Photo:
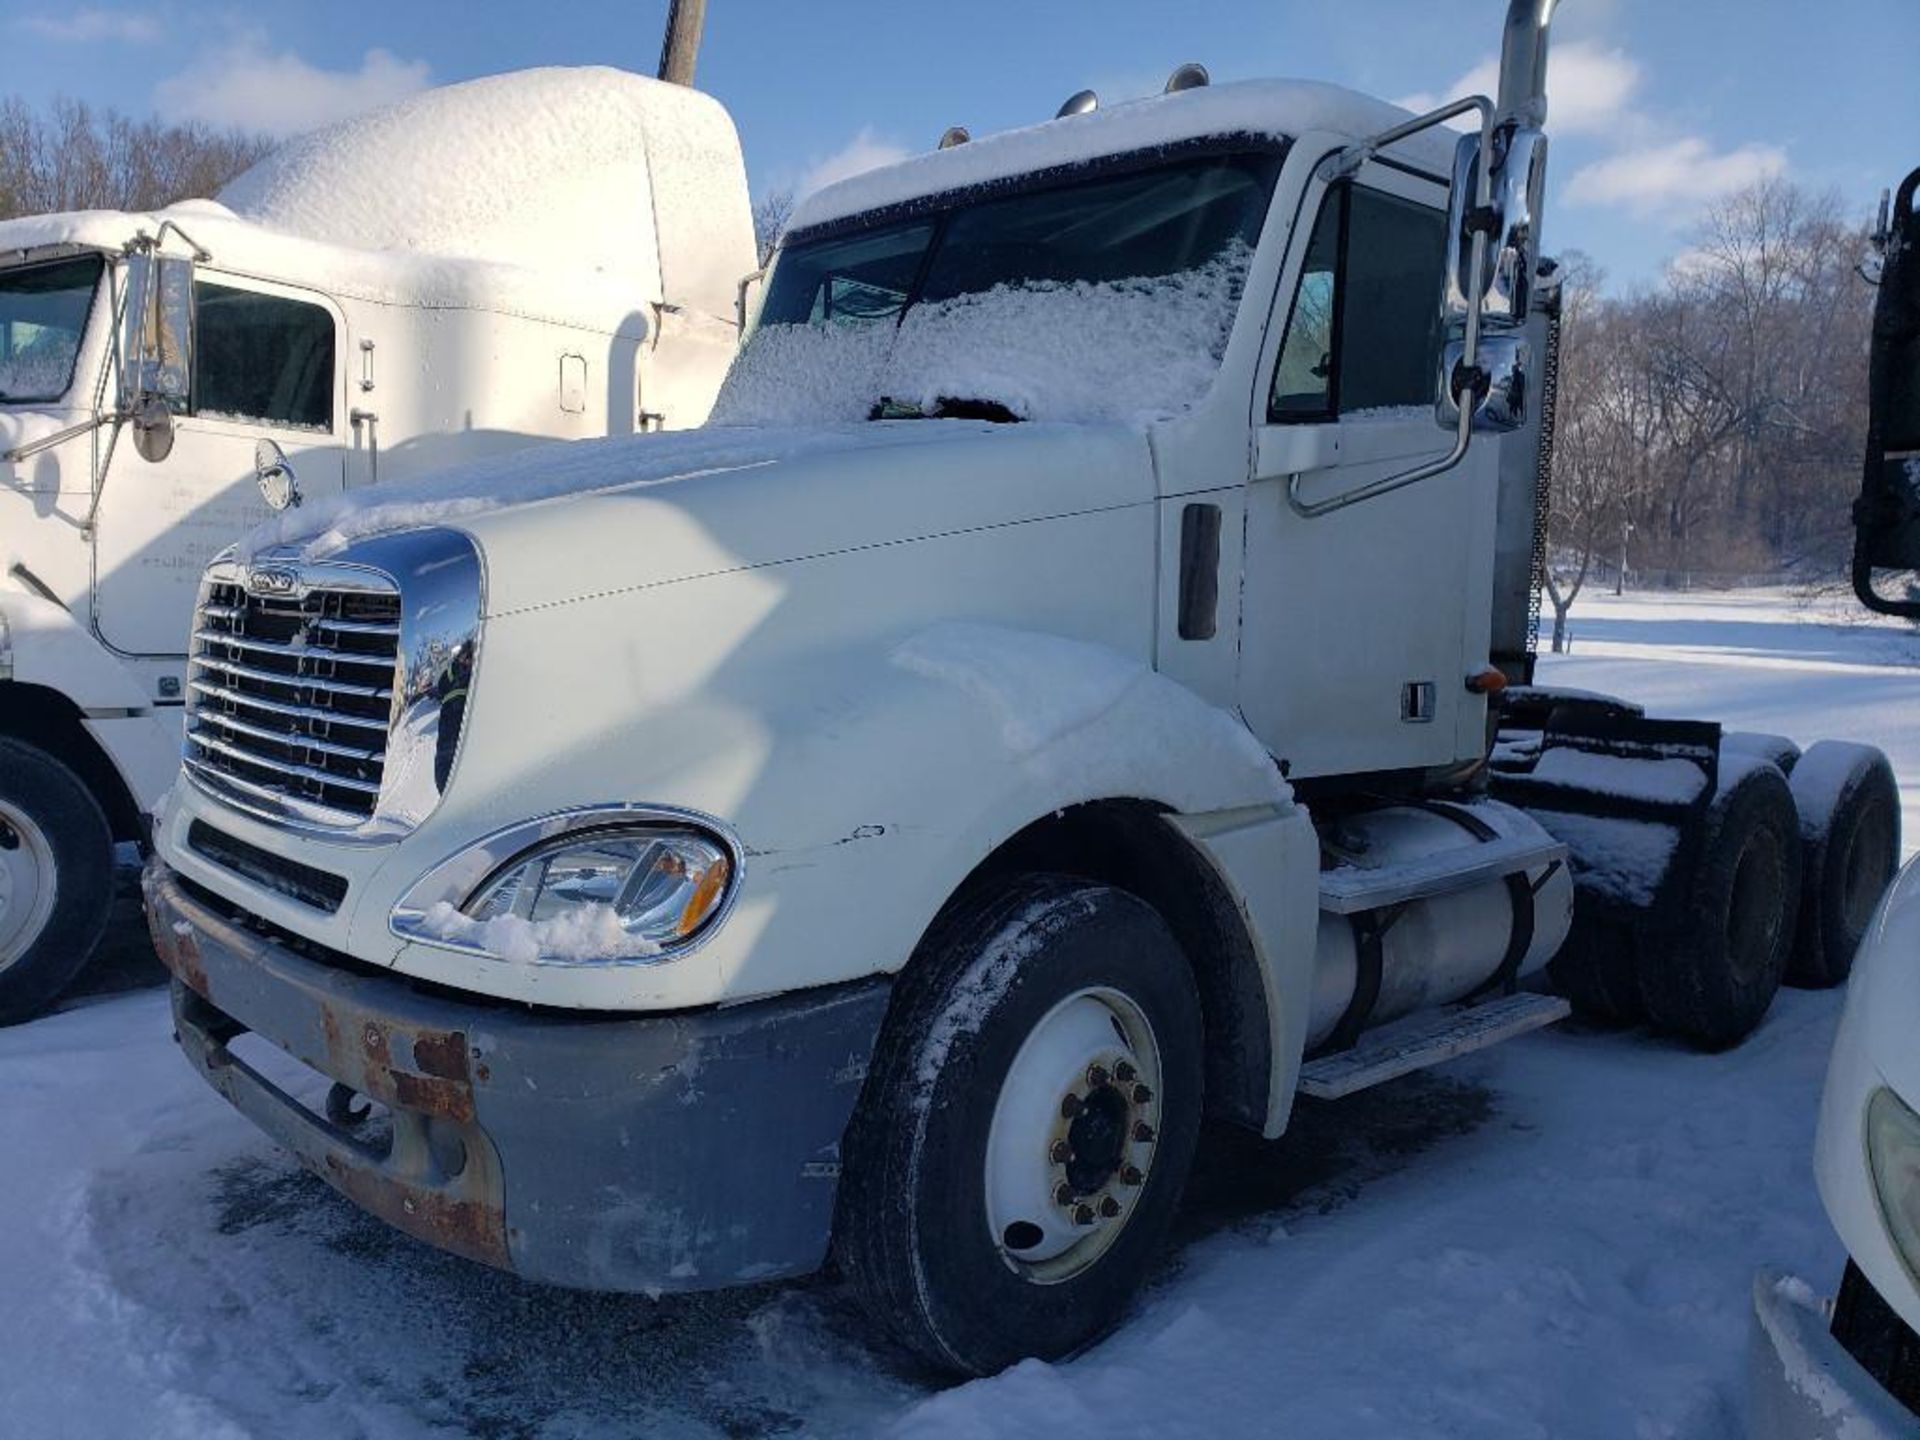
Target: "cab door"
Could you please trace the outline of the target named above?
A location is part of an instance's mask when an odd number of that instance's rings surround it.
[[[94,533],[94,629],[104,642],[123,653],[146,656],[184,655],[198,577],[208,560],[270,514],[255,480],[257,442],[271,439],[285,454],[307,503],[341,493],[344,481],[346,410],[342,357],[346,351],[344,318],[330,300],[313,293],[242,278],[203,274],[194,284],[190,400],[176,423],[172,451],[154,464],[139,457],[128,435],[121,435],[102,485]]]
[[[1256,401],[1253,473],[1248,498],[1238,699],[1249,726],[1297,777],[1349,775],[1443,765],[1457,758],[1458,736],[1474,730],[1464,678],[1472,606],[1488,604],[1491,537],[1478,510],[1491,500],[1493,444],[1477,446],[1463,465],[1432,479],[1311,517],[1302,512],[1446,453],[1451,437],[1434,420],[1439,295],[1444,267],[1446,187],[1377,163],[1331,186],[1315,182],[1302,207],[1297,254],[1283,276]]]

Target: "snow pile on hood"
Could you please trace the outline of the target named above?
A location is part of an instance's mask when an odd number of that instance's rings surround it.
[[[1035,172],[1200,137],[1234,135],[1286,138],[1321,129],[1360,139],[1410,119],[1405,109],[1345,88],[1315,81],[1268,79],[1223,84],[1107,105],[1089,114],[1068,116],[992,135],[871,170],[822,189],[802,202],[788,226],[789,234],[858,213]],[[1450,174],[1456,132],[1437,126],[1390,148],[1390,152],[1440,175]]]
[[[635,300],[659,297],[719,315],[729,312],[734,284],[754,258],[745,178],[735,128],[722,105],[699,92],[606,67],[532,69],[437,88],[288,142],[228,185],[218,197],[235,213],[286,233],[345,246],[492,261],[538,269],[578,269],[628,277],[637,284]]]
[[[1238,242],[1198,270],[1162,277],[1110,282],[1044,282],[1010,285],[911,308],[897,328],[885,323],[855,326],[771,325],[757,328],[730,370],[710,418],[713,425],[800,424],[864,419],[884,399],[932,413],[942,400],[999,402],[1022,420],[1142,423],[1186,409],[1204,395],[1218,368],[1241,296],[1252,251]]]

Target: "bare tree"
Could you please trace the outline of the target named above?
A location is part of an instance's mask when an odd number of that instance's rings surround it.
[[[795,208],[796,199],[792,189],[781,189],[762,195],[753,202],[752,213],[756,244],[761,264],[767,263]]]

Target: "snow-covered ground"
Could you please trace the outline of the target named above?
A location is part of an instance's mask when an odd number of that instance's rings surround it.
[[[0,1038],[0,1435],[42,1437],[645,1436],[823,1435],[1433,1437],[1732,1437],[1740,1433],[1748,1284],[1758,1263],[1783,1264],[1830,1288],[1843,1260],[1814,1196],[1808,1150],[1838,996],[1785,993],[1756,1037],[1731,1054],[1707,1058],[1649,1038],[1562,1027],[1338,1103],[1307,1107],[1278,1145],[1222,1135],[1208,1145],[1175,1255],[1120,1333],[1081,1358],[940,1391],[869,1347],[826,1282],[662,1302],[546,1292],[432,1252],[390,1232],[302,1174],[195,1080],[170,1043],[163,995],[150,991],[93,998]],[[1543,666],[1543,682],[1631,694],[1656,709],[1793,735],[1848,734],[1885,746],[1906,786],[1908,836],[1920,836],[1920,633],[1858,620],[1843,602],[1810,615],[1781,593],[1719,597],[1594,597],[1574,610],[1575,652]]]

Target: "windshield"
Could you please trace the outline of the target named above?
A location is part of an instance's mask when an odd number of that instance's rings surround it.
[[[786,247],[774,265],[756,330],[743,351],[713,418],[720,424],[1001,411],[997,418],[1110,418],[1178,410],[1204,390],[1223,352],[1249,259],[1264,221],[1281,155],[1268,151],[1205,154],[1019,193],[957,198],[940,212],[849,229]]]
[[[72,381],[75,364],[105,260],[94,254],[0,271],[0,402],[55,401],[65,394]]]

